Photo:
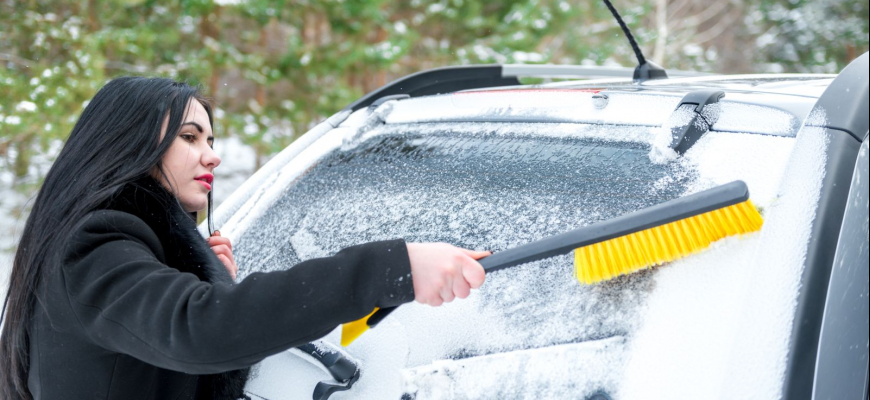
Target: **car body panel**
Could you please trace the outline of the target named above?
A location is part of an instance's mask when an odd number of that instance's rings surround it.
[[[870,101],[870,92],[868,70],[870,66],[870,54],[865,53],[847,66],[823,93],[805,123],[807,131],[819,131],[826,137],[827,159],[824,169],[825,173],[819,199],[819,211],[812,223],[813,232],[807,254],[795,316],[795,322],[790,341],[791,348],[783,388],[783,397],[790,399],[811,399],[813,382],[824,307],[839,234],[860,143],[860,132],[868,132],[868,105]]]
[[[870,205],[870,173],[868,166],[868,142],[865,138],[856,162],[831,274],[819,343],[818,358],[816,363],[813,393],[813,399],[854,399],[866,397],[868,368],[870,359],[870,326],[860,322],[860,315],[870,315],[870,247],[867,240],[870,233],[870,219],[868,212]]]

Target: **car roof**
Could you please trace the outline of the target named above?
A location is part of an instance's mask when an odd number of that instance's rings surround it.
[[[690,77],[682,77],[667,79],[646,81],[642,83],[636,83],[626,79],[604,79],[588,81],[575,81],[559,82],[540,85],[542,87],[583,88],[603,85],[612,90],[661,91],[684,92],[699,88],[717,88],[730,92],[742,92],[764,94],[783,94],[809,97],[817,99],[837,75],[830,74],[748,74],[744,75],[717,75]]]
[[[706,75],[653,80],[638,83],[626,78],[617,78],[556,82],[544,84],[482,89],[472,89],[464,92],[507,90],[513,91],[550,89],[583,90],[597,89],[624,92],[672,95],[684,95],[696,90],[717,89],[733,96],[738,94],[741,102],[777,108],[792,112],[797,117],[805,116],[815,102],[837,76],[833,74],[745,74],[743,75]]]
[[[681,103],[682,97],[699,90],[720,90],[725,94],[721,101],[724,112],[719,122],[711,130],[790,136],[794,135],[834,76],[817,74],[777,74],[770,75],[702,76],[647,81],[639,84],[625,78],[617,78],[478,88],[425,96],[395,99],[385,119],[385,123],[454,122],[533,122],[602,123],[653,126],[661,126]],[[591,102],[595,94],[609,96],[606,106],[599,107]],[[359,122],[352,117],[347,120],[345,126],[352,126]]]

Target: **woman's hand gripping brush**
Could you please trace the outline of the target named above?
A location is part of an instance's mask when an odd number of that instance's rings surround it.
[[[232,251],[232,245],[229,239],[221,236],[219,231],[215,231],[207,240],[209,245],[223,264],[227,269],[233,279],[235,280],[237,275],[238,267],[235,262]]]
[[[473,251],[457,247],[444,243],[408,243],[407,247],[410,260],[416,302],[438,307],[457,298],[464,299],[470,294],[470,289],[478,289],[485,281],[485,272],[477,260],[490,255],[490,251]]]

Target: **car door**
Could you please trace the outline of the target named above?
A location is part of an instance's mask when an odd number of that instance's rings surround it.
[[[790,343],[789,358],[781,396],[788,399],[835,398],[859,398],[867,386],[867,335],[868,315],[866,293],[867,277],[866,252],[863,261],[857,257],[866,246],[867,234],[863,235],[864,243],[845,232],[862,229],[862,215],[866,222],[867,207],[852,204],[867,192],[866,182],[860,183],[860,171],[867,168],[866,150],[858,155],[861,148],[867,149],[864,134],[868,129],[868,55],[866,52],[845,68],[831,84],[819,99],[804,127],[822,128],[827,145],[826,152],[825,176],[819,195],[818,207],[808,248]],[[848,299],[853,290],[863,303]],[[861,340],[856,349],[853,340]],[[857,188],[864,188],[859,196]],[[855,313],[863,307],[863,314]]]
[[[814,399],[854,399],[867,398],[868,355],[868,341],[870,337],[870,329],[868,325],[870,286],[870,245],[868,241],[869,226],[868,207],[870,196],[870,174],[868,164],[868,140],[865,135],[856,163],[833,265],[826,301],[818,352],[813,393]]]

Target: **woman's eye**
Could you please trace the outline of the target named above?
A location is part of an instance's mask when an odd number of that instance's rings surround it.
[[[182,135],[178,135],[184,140],[190,142],[194,142],[196,138],[195,137],[194,135],[188,134],[180,134]]]

